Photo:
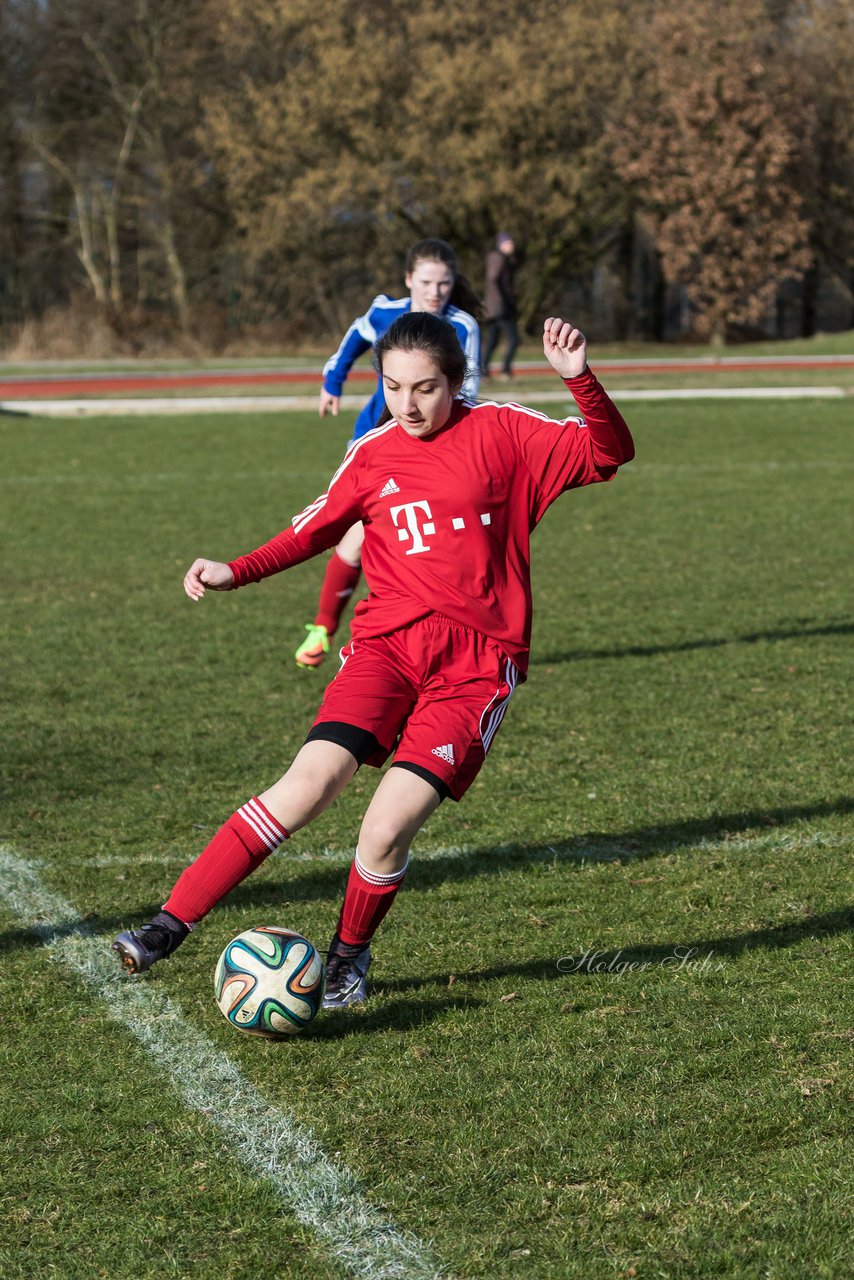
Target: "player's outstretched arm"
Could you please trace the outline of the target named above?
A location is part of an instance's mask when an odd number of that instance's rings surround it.
[[[587,363],[587,340],[581,331],[570,323],[558,317],[550,317],[544,321],[543,342],[544,354],[551,365],[560,376],[565,379],[576,377],[583,373]]]
[[[327,413],[331,413],[332,417],[338,416],[339,409],[340,397],[329,393],[325,389],[321,389],[320,393],[318,411],[321,418],[325,417]]]
[[[185,576],[183,584],[186,595],[192,600],[197,601],[202,599],[207,588],[214,590],[228,590],[233,586],[234,574],[228,564],[198,557],[193,563]]]

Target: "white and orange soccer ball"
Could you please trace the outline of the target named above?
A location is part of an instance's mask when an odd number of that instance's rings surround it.
[[[311,942],[300,934],[284,928],[269,926],[247,930],[230,941],[220,956],[215,973],[215,997],[221,1011],[234,1028],[259,1036],[277,1039],[301,1032],[312,1022],[321,1007],[325,988],[325,967],[317,950]]]

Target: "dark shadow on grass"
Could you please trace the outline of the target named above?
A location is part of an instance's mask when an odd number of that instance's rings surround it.
[[[388,992],[396,992],[398,984],[379,981],[372,985],[376,1000],[359,1009],[339,1012],[325,1012],[311,1027],[311,1039],[338,1040],[367,1033],[377,1033],[389,1030],[415,1030],[457,1008],[469,1008],[482,1004],[483,1000],[475,994],[452,990],[446,977],[432,983],[438,990],[428,999],[424,994],[389,1000],[381,998]],[[25,928],[8,930],[0,934],[0,953],[16,950],[39,949],[77,935],[88,938],[104,935],[104,956],[108,954],[110,934],[128,921],[92,915],[84,919],[54,926],[48,921]],[[174,982],[178,993],[181,965],[168,960],[140,978],[126,978],[127,981],[161,984],[166,981],[166,990]],[[150,916],[158,907],[150,906],[141,916]],[[426,978],[417,985],[422,989],[431,984]],[[114,956],[117,977],[121,970],[118,958]]]
[[[587,832],[545,844],[538,843],[476,848],[463,852],[432,856],[419,862],[417,844],[414,849],[406,891],[425,891],[441,883],[466,880],[476,876],[500,874],[516,866],[563,863],[581,870],[588,865],[611,862],[636,862],[673,853],[710,841],[722,841],[747,834],[765,834],[794,822],[817,820],[854,813],[854,796],[842,796],[832,801],[776,808],[763,808],[615,832]],[[276,880],[246,881],[229,896],[229,904],[256,908],[340,897],[350,869],[342,862],[326,864],[290,860],[285,852],[279,855]],[[425,846],[430,836],[420,838]]]
[[[370,1033],[399,1030],[414,1031],[453,1010],[481,1008],[497,999],[494,993],[484,997],[476,993],[477,985],[505,979],[523,979],[558,983],[561,997],[578,993],[578,982],[605,972],[619,972],[618,966],[633,964],[644,969],[662,968],[672,972],[704,970],[750,951],[779,949],[854,931],[854,904],[830,912],[752,931],[730,935],[675,942],[659,942],[626,948],[592,949],[587,953],[578,950],[574,956],[537,958],[527,962],[494,966],[474,971],[446,970],[411,978],[379,978],[371,992],[378,1002],[369,1001],[363,1008],[324,1014],[312,1025],[310,1039],[339,1040]],[[398,994],[403,998],[383,1002],[382,996]]]
[[[649,657],[723,647],[731,645],[752,645],[763,641],[770,642],[821,636],[846,635],[854,634],[854,622],[847,621],[814,626],[802,625],[758,631],[730,637],[708,637],[682,641],[668,644],[623,646],[605,649],[577,649],[531,656],[531,665],[548,665],[587,660],[609,660],[630,657]]]
[[[416,1030],[446,1015],[449,1011],[483,1006],[487,1001],[479,996],[454,991],[448,987],[447,975],[438,980],[432,985],[441,985],[443,992],[441,996],[426,998],[421,996],[382,1002],[383,995],[403,989],[406,984],[378,980],[370,992],[371,998],[362,1008],[334,1012],[326,1011],[311,1025],[311,1039],[339,1040],[369,1033],[380,1033],[385,1031]],[[432,983],[428,978],[421,982],[409,984],[410,989],[417,988],[421,991]]]
[[[419,860],[416,846],[406,892],[427,892],[438,884],[503,873],[515,867],[560,863],[581,871],[587,866],[603,863],[632,863],[679,852],[707,841],[722,841],[749,833],[765,834],[794,822],[817,820],[854,813],[854,796],[841,796],[832,801],[775,808],[764,808],[613,832],[589,832],[542,844],[483,847]],[[321,863],[304,861],[282,854],[277,857],[274,880],[249,877],[228,896],[229,905],[250,912],[281,911],[301,902],[329,901],[333,908],[338,907],[350,869],[344,862]],[[160,909],[160,901],[138,902],[129,900],[121,904],[121,914],[86,917],[83,923],[90,934],[109,934],[143,923]],[[45,933],[41,930],[17,929],[0,932],[0,952],[43,945]],[[54,929],[55,936],[60,939],[80,930],[74,923]],[[330,931],[335,924],[330,916]]]
[[[26,928],[11,929],[0,932],[0,953],[21,949],[42,947],[53,942],[60,942],[70,937],[79,935],[84,936],[112,935],[123,929],[137,926],[147,920],[160,909],[160,903],[133,908],[115,916],[88,915],[81,920],[55,925],[47,922]]]
[[[311,1027],[311,1039],[338,1040],[360,1035],[421,1028],[452,1010],[479,1008],[496,998],[477,994],[477,986],[494,981],[522,979],[560,984],[563,995],[578,993],[578,983],[604,974],[618,976],[658,969],[674,972],[706,972],[752,951],[784,949],[854,931],[854,903],[830,912],[791,919],[780,924],[728,935],[651,942],[623,947],[598,948],[595,942],[578,946],[563,955],[539,956],[527,961],[472,970],[448,969],[408,978],[379,977],[372,988],[375,1000],[356,1010],[326,1013]],[[110,933],[120,922],[102,917],[90,917],[85,921],[54,928],[47,924],[28,929],[10,930],[0,934],[0,952],[35,947],[79,933]],[[144,981],[167,977],[170,970],[158,967]]]
[[[431,999],[422,995],[383,1001],[383,995],[397,990],[399,984],[378,981],[372,989],[378,1000],[368,1004],[362,1009],[338,1012],[325,1012],[312,1024],[310,1035],[312,1039],[339,1040],[355,1036],[392,1030],[417,1030],[454,1009],[481,1005],[485,1002],[474,993],[452,992],[446,977],[431,983],[441,989]],[[55,927],[48,923],[36,925],[31,928],[10,930],[0,933],[0,953],[37,948],[78,935],[89,937],[100,934],[108,935],[126,922],[102,917],[90,917],[85,920]],[[125,978],[129,981],[160,984],[174,982],[178,996],[180,969],[169,960],[139,978]],[[415,985],[421,988],[431,985],[427,978]],[[106,956],[109,944],[105,937],[104,947]],[[116,957],[116,974],[121,971]],[[149,915],[159,908],[150,908]]]
[[[454,985],[477,984],[505,978],[519,978],[572,983],[605,973],[620,974],[622,966],[635,965],[636,970],[662,967],[672,971],[708,968],[756,950],[773,950],[796,946],[808,940],[821,940],[854,931],[854,904],[827,913],[790,920],[778,925],[720,937],[705,937],[601,949],[592,944],[563,956],[541,957],[517,964],[499,965],[466,972],[454,970]],[[384,986],[390,992],[399,992],[433,986],[449,988],[451,970],[415,978],[385,981]]]

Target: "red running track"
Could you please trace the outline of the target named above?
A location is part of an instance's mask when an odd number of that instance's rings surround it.
[[[28,376],[24,375],[0,377],[0,400],[44,398],[54,399],[115,394],[120,395],[141,392],[267,387],[321,382],[320,370],[304,368],[280,371],[260,370],[253,371],[213,370],[193,372],[167,372]],[[854,356],[806,357],[736,357],[713,360],[696,359],[648,360],[634,359],[593,361],[604,376],[643,374],[723,373],[854,367]],[[516,367],[517,373],[525,378],[554,375],[549,365],[520,363]],[[373,382],[376,376],[371,369],[351,370],[348,381]]]

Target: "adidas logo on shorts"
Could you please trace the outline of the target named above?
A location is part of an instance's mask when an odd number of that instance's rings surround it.
[[[450,764],[455,764],[455,760],[452,743],[432,749],[432,753]]]
[[[393,478],[389,478],[379,495],[380,498],[391,496],[400,492],[399,486],[398,486]]]

